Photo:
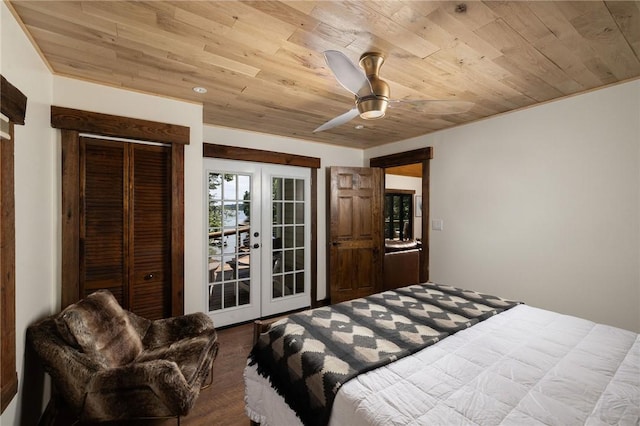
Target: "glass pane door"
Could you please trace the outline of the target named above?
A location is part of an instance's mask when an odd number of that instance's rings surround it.
[[[248,214],[250,210],[250,193],[251,176],[226,173],[209,173],[209,180],[209,283],[210,287],[209,310],[213,311],[248,304],[250,300],[250,260],[251,256],[249,242],[250,222]]]
[[[249,162],[205,159],[207,214],[207,239],[206,254],[207,258],[205,306],[217,326],[223,326],[310,306],[310,231],[309,227],[310,219],[309,197],[310,191],[310,169],[287,166],[268,166]]]
[[[303,293],[305,289],[305,228],[304,205],[305,199],[304,180],[291,178],[273,177],[272,182],[273,197],[272,222],[272,253],[273,261],[272,284],[272,299]]]
[[[262,294],[262,315],[269,315],[309,306],[310,302],[309,247],[310,231],[309,227],[310,217],[309,201],[310,177],[307,170],[290,167],[278,167],[272,166],[263,168],[263,188],[263,197],[268,194],[271,199],[263,201],[263,205],[270,205],[269,223],[263,227],[266,233],[267,226],[271,230],[269,243],[271,258],[271,269],[267,271],[263,263],[263,274],[270,277],[270,288]]]
[[[254,225],[260,216],[251,213],[257,203],[259,207],[260,201],[254,204],[254,174],[246,172],[235,172],[228,168],[217,168],[213,170],[207,170],[207,230],[208,234],[207,255],[207,307],[217,325],[222,325],[252,319],[259,311],[259,288],[252,284],[252,278],[260,274],[259,261],[259,252],[254,248],[253,233],[259,234],[260,224]]]

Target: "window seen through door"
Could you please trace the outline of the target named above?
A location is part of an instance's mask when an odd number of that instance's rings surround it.
[[[413,238],[413,192],[404,192],[386,191],[385,196],[384,208],[385,216],[384,222],[385,224],[385,239],[404,240],[408,240]]]

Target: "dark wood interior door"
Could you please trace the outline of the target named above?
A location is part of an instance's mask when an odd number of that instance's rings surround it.
[[[148,319],[155,319],[171,316],[171,190],[170,156],[171,152],[169,147],[110,141],[83,137],[80,140],[80,198],[80,293],[83,297],[99,289],[109,289],[123,307]]]
[[[382,218],[383,182],[382,168],[364,168],[330,167],[330,213],[329,248],[329,283],[331,304],[369,295],[382,290],[383,239]]]

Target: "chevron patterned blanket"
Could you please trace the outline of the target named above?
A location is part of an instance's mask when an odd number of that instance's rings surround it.
[[[262,334],[249,356],[249,365],[257,364],[258,373],[269,379],[272,385],[294,411],[305,425],[324,425],[328,423],[334,398],[341,385],[357,375],[389,363],[435,343],[450,335],[510,308],[519,303],[492,296],[448,286],[427,283],[402,288],[291,315],[273,324],[267,332]]]

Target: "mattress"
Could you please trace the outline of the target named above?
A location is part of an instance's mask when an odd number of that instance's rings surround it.
[[[450,336],[420,351],[387,365],[360,375],[344,384],[336,394],[329,425],[500,425],[636,425],[640,424],[640,337],[636,333],[525,305],[520,305]],[[300,421],[284,400],[257,371],[255,366],[245,368],[246,412],[251,419],[265,426],[300,425]]]

